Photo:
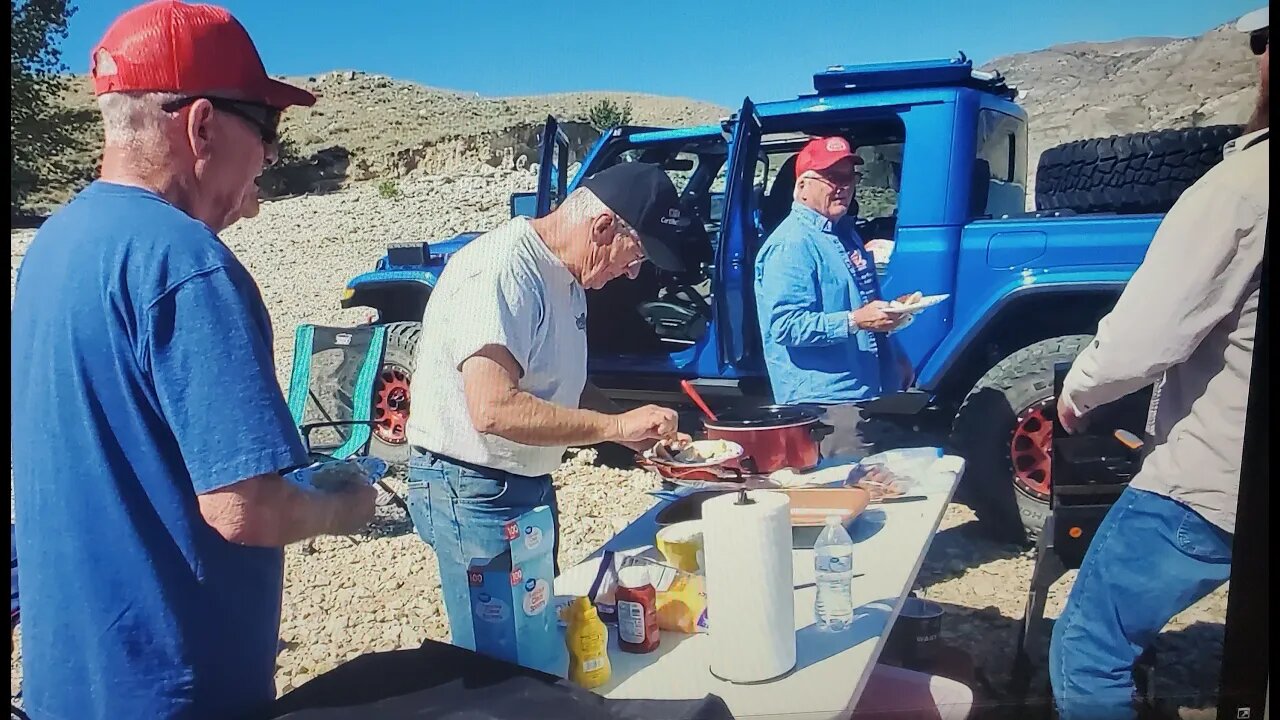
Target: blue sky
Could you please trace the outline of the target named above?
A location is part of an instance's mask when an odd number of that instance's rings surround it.
[[[373,0],[363,3],[335,0],[221,0],[249,30],[272,74],[309,75],[336,69],[355,69],[488,96],[583,90],[622,90],[691,97],[736,107],[747,94],[758,100],[777,99],[809,91],[812,73],[834,63],[878,62],[952,56],[961,49],[978,64],[997,56],[1073,41],[1104,41],[1136,36],[1194,36],[1262,5],[1262,0],[1010,0],[998,3],[966,0],[892,0],[885,2],[822,0],[655,0],[635,2],[564,0],[552,3],[488,0],[446,3],[439,0]],[[80,0],[64,47],[64,60],[74,72],[87,73],[89,51],[113,18],[138,0]]]

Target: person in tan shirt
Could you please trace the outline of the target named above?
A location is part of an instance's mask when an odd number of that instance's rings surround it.
[[[1250,44],[1260,60],[1260,94],[1255,112],[1243,135],[1224,147],[1224,159],[1181,196],[1159,227],[1146,256],[1113,309],[1100,323],[1097,335],[1072,365],[1058,402],[1058,419],[1069,433],[1080,429],[1090,411],[1155,383],[1147,430],[1149,451],[1141,469],[1101,524],[1084,560],[1063,613],[1054,628],[1050,652],[1050,676],[1061,719],[1134,718],[1132,668],[1137,658],[1172,618],[1223,584],[1229,577],[1268,208],[1269,172],[1268,9],[1244,16],[1236,27],[1250,34]]]

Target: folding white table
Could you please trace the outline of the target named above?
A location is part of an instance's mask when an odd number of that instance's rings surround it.
[[[595,692],[610,698],[697,699],[711,693],[724,699],[736,717],[776,720],[847,718],[856,705],[893,624],[909,592],[964,468],[964,460],[950,455],[938,464],[950,467],[922,479],[912,494],[926,494],[925,500],[896,504],[873,504],[849,527],[855,543],[853,593],[856,617],[850,629],[837,633],[819,632],[814,625],[815,594],[812,549],[793,550],[797,666],[782,678],[745,686],[717,679],[709,671],[707,636],[662,632],[660,648],[646,655],[625,653],[617,645],[615,630],[610,631],[611,680]],[[668,503],[663,500],[628,526],[573,572],[575,576],[593,575],[603,549],[618,552],[652,547],[657,528],[656,515]]]

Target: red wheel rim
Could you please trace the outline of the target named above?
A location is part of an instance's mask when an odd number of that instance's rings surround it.
[[[1053,399],[1046,398],[1025,409],[1017,418],[1011,442],[1011,457],[1015,486],[1034,496],[1044,500],[1048,500],[1051,484],[1051,464],[1052,424],[1045,413]]]
[[[409,396],[410,386],[410,373],[403,368],[395,365],[384,365],[375,388],[374,407],[374,433],[384,443],[396,445],[406,442],[406,428],[409,416],[410,404]]]

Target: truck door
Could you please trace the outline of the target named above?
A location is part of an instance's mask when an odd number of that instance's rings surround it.
[[[568,138],[559,126],[559,121],[553,116],[548,115],[542,135],[540,145],[539,167],[536,200],[535,217],[542,217],[548,214],[565,199],[568,180],[569,150]]]
[[[759,334],[753,292],[753,261],[759,246],[759,231],[755,220],[754,173],[762,136],[761,123],[754,104],[748,96],[739,112],[729,122],[734,123],[728,149],[722,232],[716,258],[716,271],[719,276],[719,284],[716,296],[716,310],[721,363],[737,370],[749,370],[759,353]]]

